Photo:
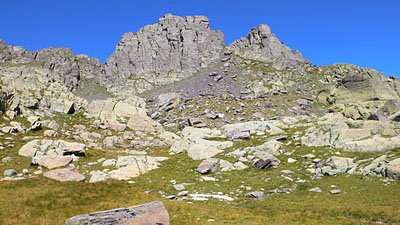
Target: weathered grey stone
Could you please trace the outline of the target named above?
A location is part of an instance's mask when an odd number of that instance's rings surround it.
[[[260,200],[264,200],[264,192],[260,191],[255,191],[247,193],[243,196],[256,199]]]
[[[177,141],[172,145],[170,149],[170,153],[173,154],[181,153],[187,151],[189,157],[195,160],[198,160],[210,158],[216,155],[221,152],[225,149],[233,146],[233,142],[229,141],[214,141],[208,140],[205,138],[213,137],[217,137],[221,135],[221,132],[217,130],[213,130],[205,128],[200,128],[186,127],[183,131],[183,137],[181,140]]]
[[[16,175],[16,170],[14,169],[8,169],[4,171],[3,174],[5,176],[12,176]]]
[[[90,213],[91,214],[82,215],[73,217],[66,220],[65,225],[88,225],[92,224],[101,225],[107,225],[111,224],[120,225],[135,225],[133,224],[142,225],[151,225],[155,224],[162,225],[170,225],[170,220],[169,215],[165,207],[162,202],[151,202],[141,205],[128,207]]]
[[[185,186],[182,184],[177,184],[173,186],[175,190],[180,191],[185,190]]]
[[[268,141],[261,145],[247,147],[241,150],[240,149],[236,150],[235,151],[230,153],[236,157],[240,157],[245,155],[246,154],[251,154],[256,156],[259,158],[261,158],[265,156],[274,155],[279,155],[280,153],[279,151],[282,145],[282,143],[278,141],[272,140],[273,141]]]
[[[279,166],[280,162],[281,161],[277,158],[273,156],[266,156],[261,159],[257,160],[253,165],[255,168],[262,169],[274,168]]]
[[[124,142],[122,141],[124,140],[120,137],[116,136],[109,136],[111,137],[106,137],[103,141],[103,145],[107,148],[109,149],[114,148],[116,144]]]
[[[335,190],[331,190],[330,193],[333,194],[340,194],[341,192],[341,190],[337,189],[333,189]]]
[[[236,170],[236,169],[233,163],[230,162],[226,160],[221,159],[220,162],[220,168],[222,172]]]
[[[338,157],[334,156],[336,157],[332,157],[327,160],[326,163],[327,166],[322,167],[322,173],[326,175],[334,175],[342,173],[345,173],[352,169],[356,167],[357,165],[352,158]]]
[[[43,166],[49,169],[57,168],[58,167],[62,167],[67,165],[72,162],[73,158],[70,156],[49,155],[48,155],[46,155],[39,157],[36,161],[37,165]]]
[[[187,149],[188,156],[193,159],[196,160],[206,159],[214,156],[224,151],[217,148],[212,145],[214,143],[209,143],[210,145],[195,144],[191,146]]]
[[[65,169],[58,169],[49,171],[44,173],[43,176],[44,176],[51,179],[63,182],[68,181],[83,181],[85,180],[85,176],[68,168],[63,168]]]
[[[110,166],[114,166],[116,162],[116,160],[114,159],[107,159],[109,160],[105,160],[102,164],[103,167]]]
[[[208,158],[210,159],[203,160],[200,164],[197,169],[198,172],[202,174],[208,174],[214,172],[215,172],[219,169],[220,165],[220,159],[212,158]]]
[[[115,131],[123,131],[128,127],[124,124],[118,123],[108,123],[108,125],[110,128],[111,129]]]
[[[232,130],[228,132],[227,131],[226,137],[231,140],[246,140],[250,139],[250,130],[248,129],[234,129],[236,130]]]
[[[117,159],[116,165],[115,165],[118,169],[113,170],[108,173],[110,178],[118,180],[127,180],[148,172],[159,167],[161,161],[167,160],[169,158],[163,157],[140,156],[122,156]]]
[[[56,131],[52,130],[45,130],[43,134],[45,135],[43,136],[52,137],[57,137],[58,135],[58,133]]]
[[[241,170],[249,168],[248,167],[248,166],[241,162],[237,162],[233,164],[233,165],[236,170]]]
[[[311,192],[318,192],[319,193],[323,191],[318,187],[316,187],[308,190]]]
[[[400,137],[384,138],[378,137],[374,137],[369,139],[364,140],[347,142],[344,146],[344,150],[352,152],[383,152],[395,149],[400,147]]]
[[[384,120],[391,117],[393,115],[400,111],[400,101],[397,99],[388,99],[384,104],[384,105],[374,112],[372,112],[369,119],[380,120]],[[393,118],[397,116],[392,117]]]
[[[206,124],[199,118],[189,118],[188,121],[189,125],[197,128],[201,128],[206,126]]]
[[[400,158],[390,161],[386,169],[386,176],[393,179],[400,180]]]
[[[13,161],[13,158],[11,157],[4,157],[3,159],[2,157],[2,162],[7,163]]]
[[[189,195],[193,200],[198,201],[206,201],[210,199],[208,198],[213,198],[221,200],[231,201],[235,200],[231,197],[223,195],[211,194],[189,194]]]
[[[109,175],[107,173],[100,171],[93,171],[89,174],[91,174],[91,179],[90,177],[89,183],[103,182],[107,180],[108,177],[109,179]]]

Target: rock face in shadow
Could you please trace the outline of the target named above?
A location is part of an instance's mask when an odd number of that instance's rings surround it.
[[[101,211],[73,217],[66,220],[65,225],[107,225],[111,224],[118,225],[170,225],[169,219],[170,220],[168,213],[165,207],[162,202],[156,201],[158,202],[152,202],[141,205],[124,208],[113,209],[111,210]]]
[[[222,32],[214,30],[210,30],[208,17],[202,16],[188,16],[184,18],[168,14],[161,18],[158,23],[146,26],[142,28],[135,34],[131,32],[124,34],[122,38],[116,47],[116,51],[108,58],[105,67],[107,78],[113,81],[130,77],[143,79],[160,85],[178,80],[181,77],[188,77],[191,73],[196,71],[200,68],[208,65],[219,58],[220,51],[225,47],[224,38]]]
[[[284,45],[271,31],[270,26],[262,24],[257,27],[253,27],[245,38],[241,38],[232,43],[228,48],[236,54],[246,59],[250,59],[262,61],[267,62],[272,62],[277,65],[286,68],[286,67],[291,68],[307,63],[309,64],[310,62],[302,57],[302,55],[299,51],[295,51],[291,50],[288,46]]]

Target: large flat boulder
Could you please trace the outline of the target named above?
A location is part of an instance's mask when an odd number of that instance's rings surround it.
[[[160,131],[162,131],[162,129],[160,125],[149,117],[145,117],[137,115],[132,115],[134,116],[131,116],[126,126],[133,130],[138,131],[153,133]]]
[[[85,176],[79,173],[68,168],[63,168],[65,169],[58,169],[49,171],[44,173],[43,176],[44,176],[51,179],[63,182],[68,181],[83,181],[85,180]]]
[[[108,172],[109,177],[113,179],[120,180],[128,180],[135,177],[148,172],[154,169],[157,169],[161,165],[160,162],[169,159],[166,157],[162,157],[142,156],[120,156],[116,161],[116,165],[117,169]]]
[[[135,206],[95,212],[70,218],[65,221],[65,225],[111,225],[109,224],[118,225],[170,225],[170,220],[168,212],[162,202],[157,201]]]
[[[344,146],[344,150],[352,152],[383,152],[395,149],[400,147],[400,139],[399,137],[387,138],[378,137],[374,137],[369,139],[364,140],[347,142]]]
[[[181,139],[173,144],[170,149],[170,153],[174,154],[178,153],[187,152],[188,156],[195,160],[198,160],[210,158],[220,153],[225,149],[229,148],[233,146],[233,142],[229,141],[220,141],[208,140],[217,137],[222,137],[221,131],[215,129],[201,128],[187,127],[182,132],[183,136]]]
[[[36,161],[38,165],[43,166],[49,169],[57,168],[58,167],[62,167],[68,165],[73,160],[71,156],[67,156],[51,155],[46,155],[37,159],[37,161]]]

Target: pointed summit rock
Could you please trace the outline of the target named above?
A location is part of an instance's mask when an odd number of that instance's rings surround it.
[[[243,58],[248,59],[257,60],[267,62],[272,62],[277,65],[286,68],[292,68],[302,64],[310,64],[310,61],[304,59],[299,51],[295,51],[291,50],[288,46],[284,45],[271,31],[270,26],[262,24],[257,27],[253,27],[245,38],[241,38],[233,42],[228,48],[236,54]]]

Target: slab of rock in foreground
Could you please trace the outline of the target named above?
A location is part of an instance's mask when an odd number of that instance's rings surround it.
[[[61,181],[61,182],[68,181],[83,181],[85,180],[85,176],[79,173],[74,171],[67,168],[63,168],[65,169],[59,169],[48,171],[42,175],[51,179]]]
[[[66,220],[65,225],[108,225],[110,224],[117,225],[169,225],[170,224],[169,219],[170,221],[169,215],[165,207],[162,202],[157,201],[135,206],[115,209],[90,213],[85,215],[81,215],[70,218]]]

